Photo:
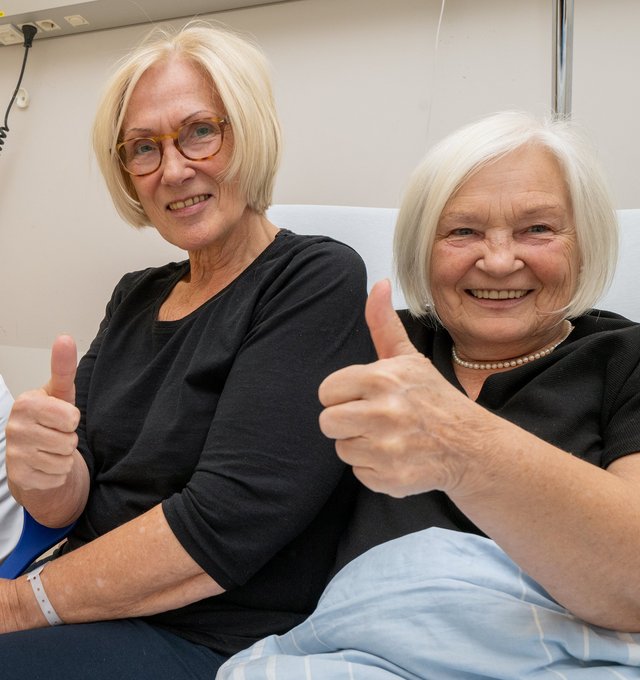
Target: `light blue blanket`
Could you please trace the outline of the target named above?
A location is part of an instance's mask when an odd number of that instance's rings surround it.
[[[216,680],[393,680],[400,678],[415,680],[579,680],[640,679],[640,635],[617,633],[582,623],[548,596],[543,589],[519,569],[493,541],[481,537],[440,529],[428,529],[385,543],[364,554],[341,570],[326,588],[314,614],[286,635],[269,637],[231,658],[220,670]]]

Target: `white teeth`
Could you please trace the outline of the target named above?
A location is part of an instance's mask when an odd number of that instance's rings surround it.
[[[472,289],[470,292],[474,297],[482,299],[516,299],[522,297],[527,294],[528,290],[496,290]]]
[[[191,197],[183,201],[177,201],[169,204],[169,209],[172,210],[180,209],[191,206],[207,199],[210,196],[207,194],[204,194],[192,197]]]

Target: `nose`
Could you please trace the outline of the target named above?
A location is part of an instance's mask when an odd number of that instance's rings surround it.
[[[524,268],[525,264],[516,251],[516,245],[511,237],[503,237],[485,241],[482,246],[482,252],[475,265],[482,271],[495,277],[505,277],[515,272]]]
[[[164,145],[160,168],[162,184],[171,185],[179,185],[195,175],[195,170],[192,165],[192,162],[182,155],[171,141],[167,140]]]

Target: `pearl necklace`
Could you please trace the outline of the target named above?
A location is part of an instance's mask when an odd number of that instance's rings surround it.
[[[547,356],[563,342],[564,342],[572,331],[574,327],[568,320],[564,320],[564,331],[558,341],[536,352],[527,355],[501,361],[489,362],[467,361],[460,358],[454,344],[451,351],[453,362],[465,368],[479,370],[488,370],[514,367],[526,364],[543,357]]]

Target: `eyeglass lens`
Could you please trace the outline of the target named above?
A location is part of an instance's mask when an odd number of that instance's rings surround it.
[[[220,125],[212,121],[196,121],[183,126],[177,131],[177,148],[185,157],[191,160],[201,160],[214,155],[219,151],[222,141],[222,129]],[[125,142],[120,148],[120,156],[125,167],[134,175],[148,174],[154,171],[160,166],[162,158],[162,145],[158,138],[138,138]]]

